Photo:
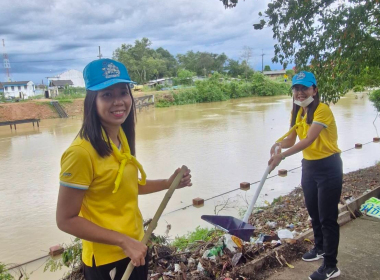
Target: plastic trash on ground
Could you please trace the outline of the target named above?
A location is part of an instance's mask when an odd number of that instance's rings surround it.
[[[277,231],[278,237],[281,239],[291,239],[295,237],[293,235],[292,232],[287,229],[281,229]]]
[[[204,270],[203,266],[202,266],[201,262],[199,262],[197,267],[197,271],[203,272]]]
[[[223,241],[226,248],[232,253],[236,253],[237,249],[242,247],[242,242],[238,237],[230,235],[231,234],[225,234],[223,237]]]
[[[359,210],[369,216],[379,218],[380,220],[380,199],[378,199],[374,197],[373,197],[369,199],[361,206],[361,209]]]
[[[269,221],[265,224],[267,225],[271,228],[276,228],[277,224],[276,222],[271,222]]]
[[[233,256],[233,257],[231,261],[232,266],[236,266],[240,259],[241,259],[242,255],[243,254],[239,252],[237,253]]]

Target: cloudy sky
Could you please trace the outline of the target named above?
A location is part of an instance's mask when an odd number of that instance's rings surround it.
[[[272,65],[271,60],[274,42],[271,29],[267,28],[261,31],[254,31],[252,24],[258,22],[258,11],[264,11],[269,0],[252,0],[240,1],[235,9],[225,9],[220,0],[178,0],[174,1],[154,0],[123,1],[117,0],[102,1],[94,0],[54,0],[50,1],[38,0],[1,0],[0,9],[0,39],[5,39],[5,47],[11,63],[11,77],[13,81],[30,80],[39,83],[48,76],[54,76],[70,69],[82,70],[87,63],[97,58],[99,45],[104,57],[112,57],[113,51],[124,43],[133,44],[136,39],[147,37],[153,42],[152,48],[164,47],[174,55],[192,50],[219,53],[225,52],[229,58],[239,59],[244,45],[253,48],[252,67],[261,71],[261,52],[265,52],[264,65],[269,64],[274,69],[281,69],[281,65]],[[4,81],[6,77],[4,69],[1,65],[0,81]]]

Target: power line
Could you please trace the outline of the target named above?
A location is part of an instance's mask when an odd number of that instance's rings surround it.
[[[99,45],[99,52],[98,57],[100,60],[103,56],[101,53],[101,48]]]
[[[263,53],[263,49],[262,51],[262,55],[261,53],[262,59],[262,74],[263,72],[263,58],[265,54]]]
[[[85,58],[73,58],[67,59],[51,60],[41,60],[37,61],[39,60],[31,61],[12,61],[12,65],[14,63],[37,63],[54,62],[71,61],[86,59],[90,59],[94,57],[87,57]]]

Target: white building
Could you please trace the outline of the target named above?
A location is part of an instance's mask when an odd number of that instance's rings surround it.
[[[3,82],[1,83],[3,88],[5,98],[13,97],[15,98],[26,99],[35,95],[35,86],[33,82],[31,81],[20,81],[16,82]]]
[[[152,80],[148,81],[147,85],[151,88],[156,86],[157,85],[163,85],[172,86],[173,84],[173,78],[162,78],[160,79]]]
[[[72,87],[85,87],[85,85],[83,77],[83,73],[77,70],[68,70],[54,77],[48,77],[48,84],[50,84],[50,81],[65,80],[71,80],[73,84],[72,83]]]

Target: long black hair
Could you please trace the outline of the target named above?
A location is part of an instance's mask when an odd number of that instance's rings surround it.
[[[109,137],[106,130],[104,129],[108,139],[104,139],[102,132],[102,125],[99,117],[97,112],[96,103],[96,98],[99,92],[87,90],[87,93],[84,102],[84,112],[83,123],[78,135],[83,138],[90,142],[94,148],[101,157],[105,157],[111,155],[112,150]],[[121,126],[127,138],[130,149],[132,155],[136,156],[135,143],[135,126],[136,114],[134,98],[133,98],[131,90],[128,84],[125,85],[131,96],[132,102],[131,110],[127,118]]]
[[[314,101],[310,103],[307,107],[307,121],[306,119],[307,124],[311,125],[313,121],[314,115],[314,113],[320,102],[320,99],[318,91],[314,97]],[[299,111],[301,107],[300,106],[293,103],[292,116],[291,122],[291,126],[294,126],[296,123],[297,116]],[[315,85],[314,85],[313,86],[314,91],[316,87]]]

